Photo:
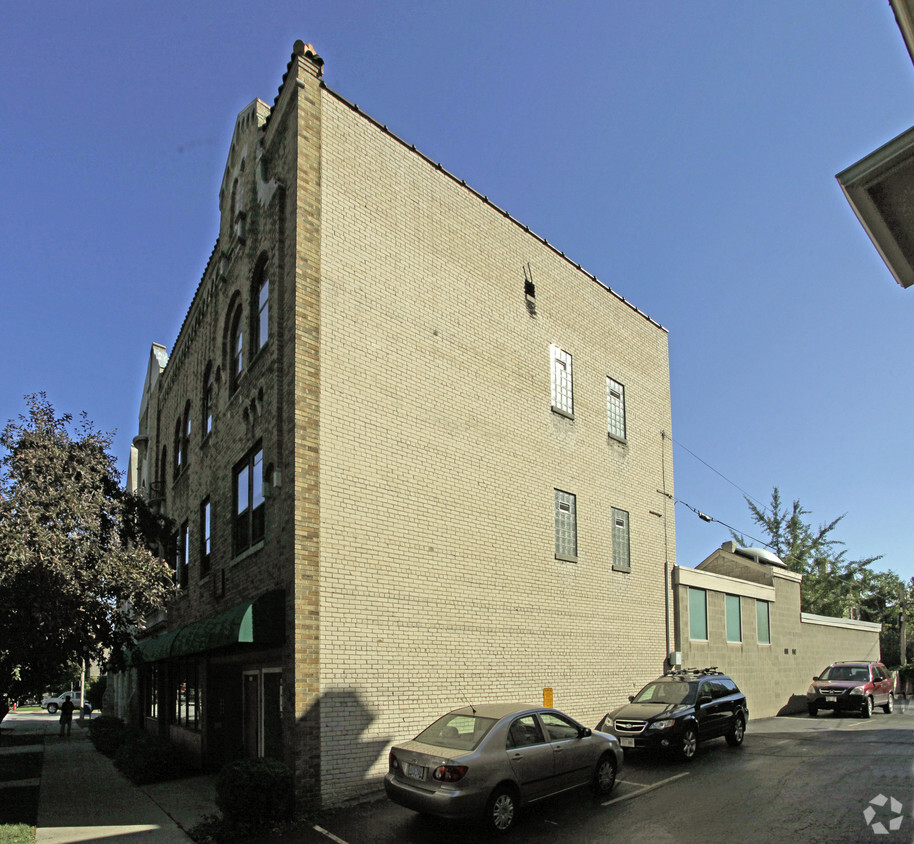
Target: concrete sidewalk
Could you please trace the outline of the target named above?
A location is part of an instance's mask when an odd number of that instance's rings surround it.
[[[206,815],[217,814],[213,776],[201,776],[137,787],[114,766],[112,760],[96,751],[88,736],[88,730],[75,719],[70,738],[60,738],[58,719],[45,713],[10,713],[3,721],[3,733],[43,734],[44,738],[44,756],[40,784],[36,844],[64,844],[93,841],[115,844],[176,844],[192,841],[184,831],[199,823]]]

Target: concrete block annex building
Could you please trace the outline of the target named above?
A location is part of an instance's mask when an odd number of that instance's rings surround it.
[[[117,713],[181,746],[193,762],[212,770],[235,758],[265,756],[283,760],[294,770],[299,805],[329,807],[379,788],[391,743],[414,735],[437,716],[467,702],[548,700],[588,725],[658,672],[674,646],[671,568],[675,560],[668,339],[665,329],[512,216],[322,83],[322,60],[310,45],[297,42],[272,107],[258,98],[238,115],[219,195],[220,233],[172,350],[152,344],[127,482],[176,523],[174,599],[164,613],[147,621],[134,667],[112,684]]]

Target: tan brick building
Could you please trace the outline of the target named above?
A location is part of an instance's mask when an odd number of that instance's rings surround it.
[[[683,667],[715,667],[731,675],[748,699],[750,719],[806,710],[805,693],[812,679],[834,660],[879,660],[881,624],[802,613],[800,606],[801,575],[791,571],[770,552],[740,548],[733,541],[725,543],[695,568],[674,567],[673,584],[675,595],[676,645]]]
[[[130,470],[132,484],[148,493],[178,525],[175,600],[144,647],[137,686],[121,689],[121,703],[211,767],[235,756],[275,755],[295,768],[301,801],[331,805],[379,787],[390,743],[411,736],[442,712],[468,701],[541,700],[550,689],[555,705],[591,725],[616,701],[661,670],[670,645],[669,569],[675,557],[667,331],[529,229],[325,86],[321,80],[322,59],[299,41],[273,106],[255,100],[238,118],[220,196],[221,232],[170,356],[154,345]]]

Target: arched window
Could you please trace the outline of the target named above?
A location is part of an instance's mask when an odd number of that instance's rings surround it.
[[[202,435],[204,439],[209,436],[212,430],[213,420],[214,376],[213,365],[210,361],[206,367],[203,380],[202,413],[203,428]]]
[[[244,352],[242,308],[239,304],[232,318],[230,334],[230,382],[232,393],[237,389],[239,378],[243,371],[244,363]]]

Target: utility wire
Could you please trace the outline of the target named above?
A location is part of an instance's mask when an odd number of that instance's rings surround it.
[[[676,439],[671,437],[675,445],[676,445],[688,452],[689,454],[738,490],[747,498],[753,501],[761,507],[764,511],[768,512],[768,507],[758,499],[751,495],[717,469],[696,454]]]

